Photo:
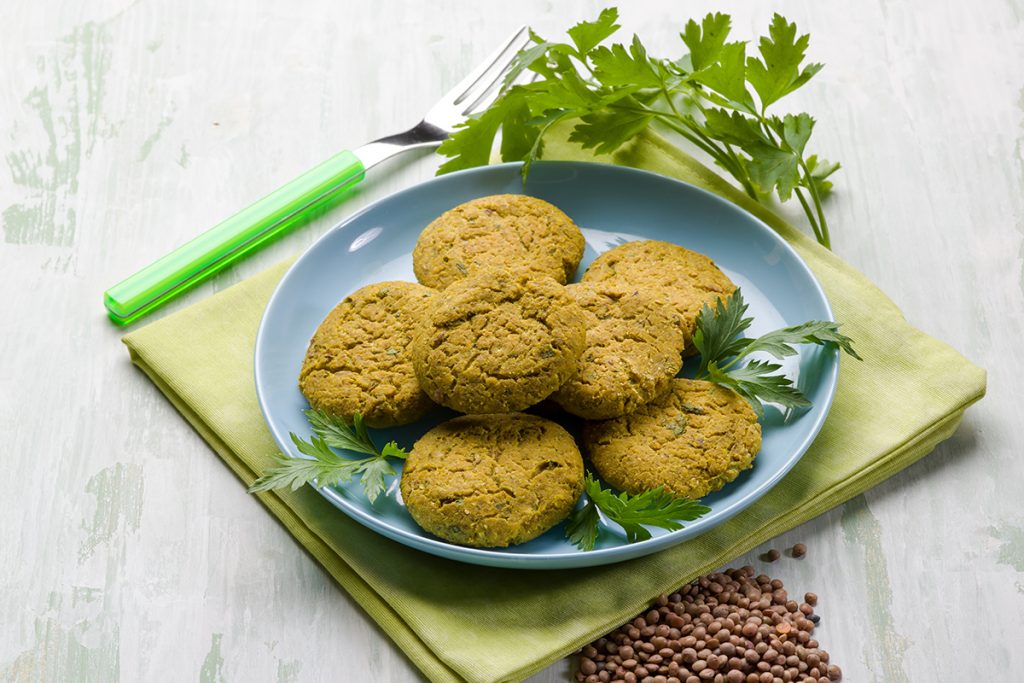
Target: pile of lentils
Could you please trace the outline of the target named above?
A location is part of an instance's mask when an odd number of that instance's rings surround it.
[[[763,575],[756,576],[753,567],[747,566],[701,577],[670,595],[661,595],[649,611],[583,648],[575,678],[580,683],[828,683],[841,680],[840,668],[829,664],[829,656],[811,636],[819,618],[814,612],[817,596],[807,593],[802,604],[790,599],[780,580]]]

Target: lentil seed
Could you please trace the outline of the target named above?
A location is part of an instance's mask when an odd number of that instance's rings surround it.
[[[660,595],[647,611],[621,627],[581,648],[574,680],[583,683],[827,683],[842,679],[838,666],[828,664],[828,655],[811,636],[819,617],[813,612],[818,596],[806,592],[802,603],[790,599],[781,580],[755,574],[751,566],[707,575],[673,592]]]

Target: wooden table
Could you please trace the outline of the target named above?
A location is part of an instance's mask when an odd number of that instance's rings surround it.
[[[597,13],[597,2],[270,2],[16,2],[5,3],[0,30],[0,211],[2,215],[0,326],[0,411],[6,484],[0,508],[0,680],[417,681],[412,665],[241,485],[142,374],[133,368],[100,304],[104,288],[334,152],[406,126],[517,24],[530,23],[547,35]],[[820,641],[853,682],[1009,680],[1024,671],[1024,535],[1021,379],[1024,330],[1024,28],[1020,4],[1009,2],[788,2],[780,10],[812,34],[811,56],[828,67],[791,102],[817,116],[814,149],[844,164],[828,207],[836,251],[895,298],[910,320],[991,371],[989,397],[969,411],[958,433],[927,458],[879,487],[742,558],[785,580],[790,590],[820,594]],[[374,174],[347,205],[213,280],[167,310],[192,304],[300,250],[349,211],[432,175],[438,160],[423,154]],[[682,22],[719,4],[659,2],[624,7],[624,33],[639,32],[653,52],[676,54]],[[761,3],[728,3],[738,37],[751,38],[765,29],[772,11]],[[808,558],[759,564],[756,553],[806,542]],[[563,681],[569,665],[560,663],[532,680]]]

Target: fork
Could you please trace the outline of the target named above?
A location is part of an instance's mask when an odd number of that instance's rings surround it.
[[[378,139],[355,149],[342,151],[104,292],[104,302],[111,320],[120,325],[129,325],[238,260],[255,251],[271,239],[313,215],[316,209],[326,209],[340,199],[343,192],[363,180],[366,171],[387,159],[407,150],[437,147],[448,137],[459,123],[490,106],[498,96],[519,52],[531,42],[525,25],[440,99],[415,126],[403,132]],[[527,76],[525,72],[511,82],[516,83]]]

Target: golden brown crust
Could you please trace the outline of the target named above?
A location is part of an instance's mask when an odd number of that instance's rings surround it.
[[[300,373],[299,388],[313,407],[344,419],[350,419],[354,413],[360,413],[369,427],[388,427],[413,422],[427,413],[434,404],[420,388],[413,369],[410,347],[414,330],[435,295],[435,291],[415,283],[393,281],[370,285],[354,292],[332,310],[313,335]]]
[[[583,309],[586,326],[586,345],[574,375],[550,397],[568,412],[588,419],[599,420],[622,416],[659,397],[668,390],[671,380],[681,369],[684,340],[678,315],[660,290],[650,290],[611,281],[578,283],[565,288]]]
[[[695,499],[719,489],[751,465],[761,443],[761,431],[752,408],[742,397],[727,389],[706,381],[675,379],[668,394],[626,416],[612,420],[588,423],[584,428],[581,442],[596,470],[611,486],[635,494],[661,486],[676,494]]]
[[[454,282],[487,269],[506,269],[527,268],[549,276],[563,284],[572,278],[581,260],[584,248],[584,239],[580,230],[566,214],[556,207],[542,200],[524,195],[494,195],[473,200],[447,211],[426,227],[420,235],[413,253],[414,270],[419,282],[441,290]]]
[[[611,281],[637,286],[662,289],[680,316],[687,341],[688,353],[693,351],[692,340],[698,314],[705,303],[713,306],[718,299],[729,296],[736,288],[729,278],[707,256],[667,242],[650,240],[643,240],[623,244],[600,255],[587,269],[582,278],[583,282],[606,282]]]
[[[554,279],[524,271],[509,272],[487,271],[457,282],[441,292],[413,339],[412,359],[422,389],[435,401],[464,413],[501,413],[522,410],[541,401],[552,393],[574,373],[585,342],[585,331],[580,308]]]
[[[435,427],[417,441],[406,460],[400,486],[403,499],[411,516],[425,530],[450,542],[477,547],[504,547],[533,539],[563,520],[572,510],[583,489],[583,465],[580,453],[569,433],[553,422],[532,415],[513,414],[461,416]]]

